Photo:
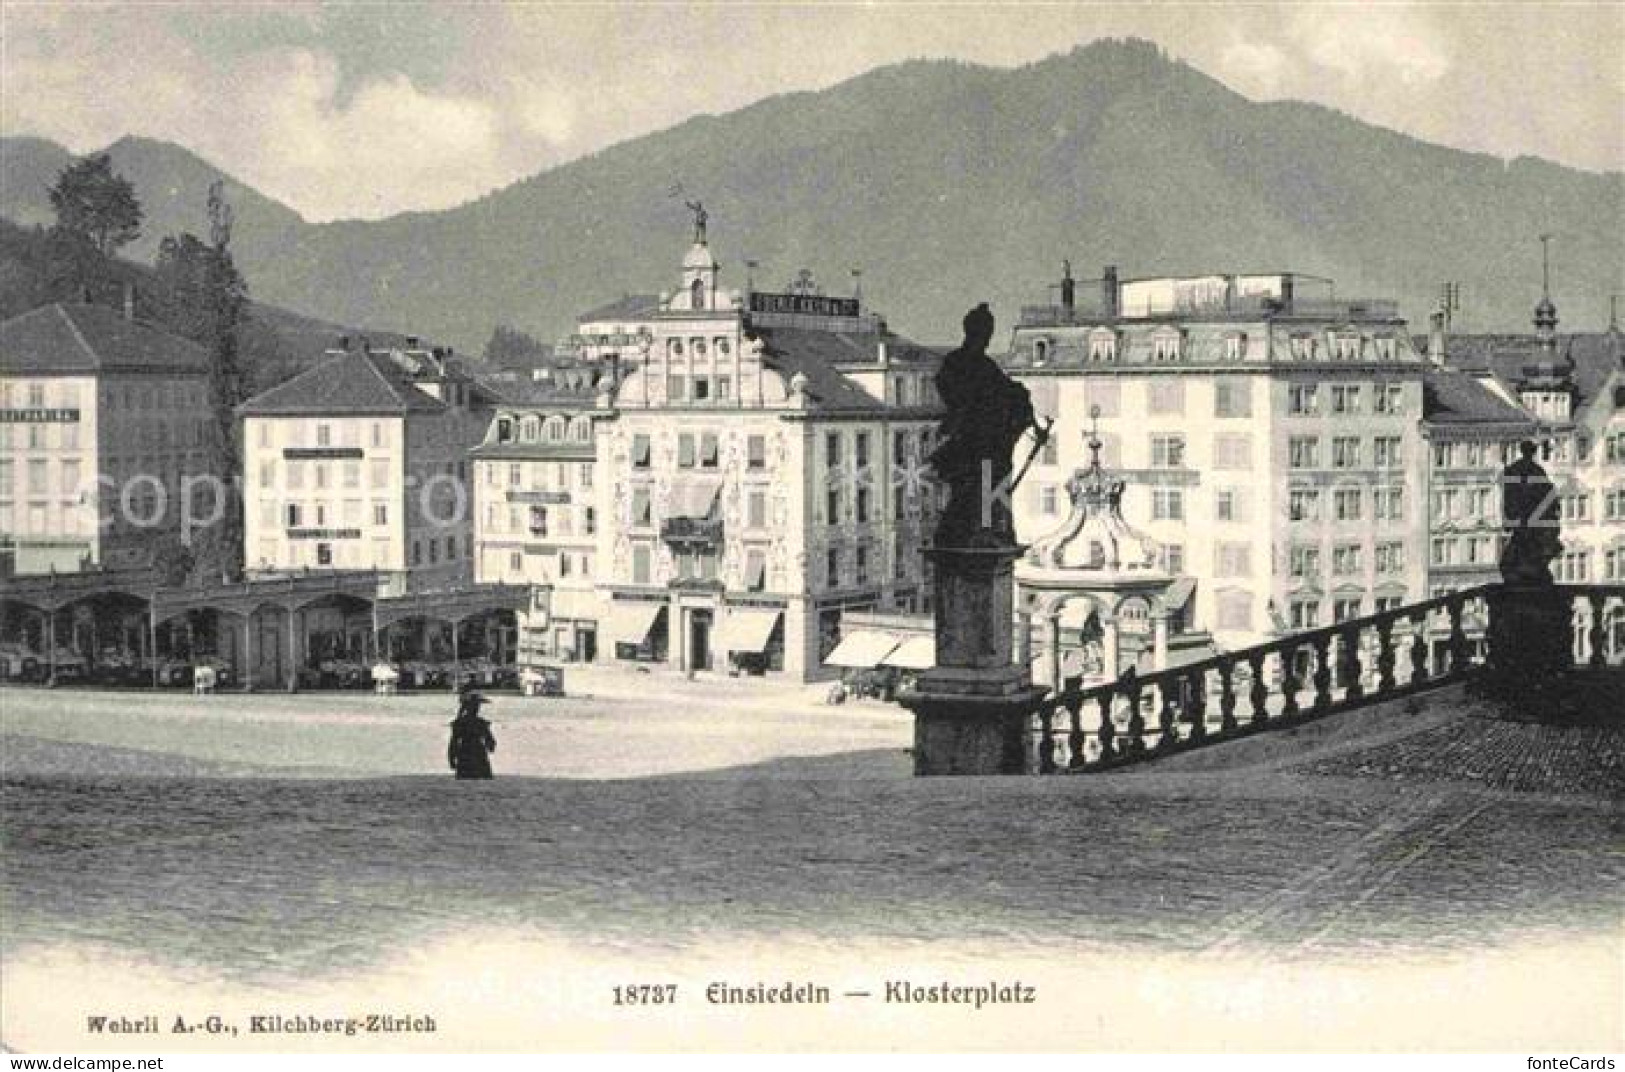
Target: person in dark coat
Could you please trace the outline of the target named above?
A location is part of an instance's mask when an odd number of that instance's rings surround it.
[[[457,779],[489,779],[493,777],[489,756],[495,750],[496,744],[489,721],[480,716],[479,708],[489,702],[481,693],[471,691],[462,696],[457,716],[451,723],[451,736],[448,748],[448,762]]]

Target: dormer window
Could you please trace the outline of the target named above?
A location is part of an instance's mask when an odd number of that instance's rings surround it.
[[[691,285],[691,307],[696,310],[705,308],[705,293],[703,280],[699,279],[695,279]]]
[[[1396,359],[1397,348],[1395,339],[1391,336],[1379,336],[1374,340],[1375,350],[1380,361],[1392,361]]]
[[[1361,355],[1361,338],[1358,334],[1346,332],[1338,332],[1330,334],[1330,345],[1334,359],[1342,361],[1351,361],[1358,360]]]
[[[1227,361],[1238,361],[1243,359],[1246,351],[1247,337],[1245,333],[1236,332],[1226,335],[1224,342],[1224,356]]]
[[[534,442],[538,439],[540,426],[539,421],[536,417],[528,417],[523,420],[521,427],[521,436],[524,442]]]
[[[1051,347],[1049,340],[1040,338],[1034,341],[1034,355],[1033,360],[1035,365],[1041,366],[1047,363],[1050,357]]]
[[[511,418],[505,417],[500,417],[497,422],[497,442],[502,443],[511,442],[513,438],[513,422]]]
[[[1313,336],[1306,334],[1294,334],[1290,339],[1290,353],[1294,359],[1303,360],[1312,360],[1317,356],[1318,348],[1317,340]]]
[[[1089,336],[1089,361],[1096,363],[1108,363],[1116,361],[1117,353],[1117,334],[1111,330],[1103,327],[1094,329]]]
[[[1152,336],[1152,361],[1157,362],[1177,361],[1181,357],[1183,337],[1181,333],[1172,329],[1159,331]]]

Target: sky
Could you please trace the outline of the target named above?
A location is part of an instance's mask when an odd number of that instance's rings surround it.
[[[778,92],[824,88],[881,65],[926,56],[1013,68],[1103,37],[1145,37],[1250,98],[1311,100],[1430,141],[1505,157],[1533,155],[1592,170],[1625,170],[1625,3],[1347,3],[1343,4],[1139,3],[524,3],[24,3],[0,0],[0,133],[38,135],[86,153],[129,133],[177,142],[312,220],[377,217],[460,204],[539,171],[698,114],[727,112]]]

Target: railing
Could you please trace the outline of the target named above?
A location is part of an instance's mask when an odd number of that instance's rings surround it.
[[[1485,667],[1490,623],[1502,587],[1487,585],[1293,635],[1184,666],[1052,695],[1041,704],[1030,729],[1025,767],[1032,773],[1086,772],[1112,768],[1404,696],[1469,678]],[[1602,671],[1625,667],[1625,584],[1607,586],[1559,585],[1572,608],[1572,670]]]

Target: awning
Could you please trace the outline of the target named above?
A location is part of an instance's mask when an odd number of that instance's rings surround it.
[[[697,519],[712,518],[721,490],[721,483],[716,481],[690,481],[676,484],[672,488],[668,516]]]
[[[615,642],[639,645],[644,643],[659,617],[666,609],[666,604],[657,602],[615,603],[611,610],[611,632]]]
[[[763,651],[782,616],[782,612],[775,610],[737,610],[731,610],[723,623],[722,636],[722,648],[728,651],[758,653]]]
[[[824,661],[824,665],[829,666],[856,669],[871,669],[879,665],[883,659],[899,646],[900,638],[888,634],[870,631],[857,631],[841,639],[836,647]]]
[[[1171,612],[1180,610],[1188,603],[1194,593],[1196,582],[1195,578],[1183,577],[1174,581],[1167,591],[1164,598],[1166,608]]]
[[[936,661],[936,646],[934,637],[926,636],[916,636],[907,639],[880,662],[882,666],[914,670],[924,670],[934,668]]]

